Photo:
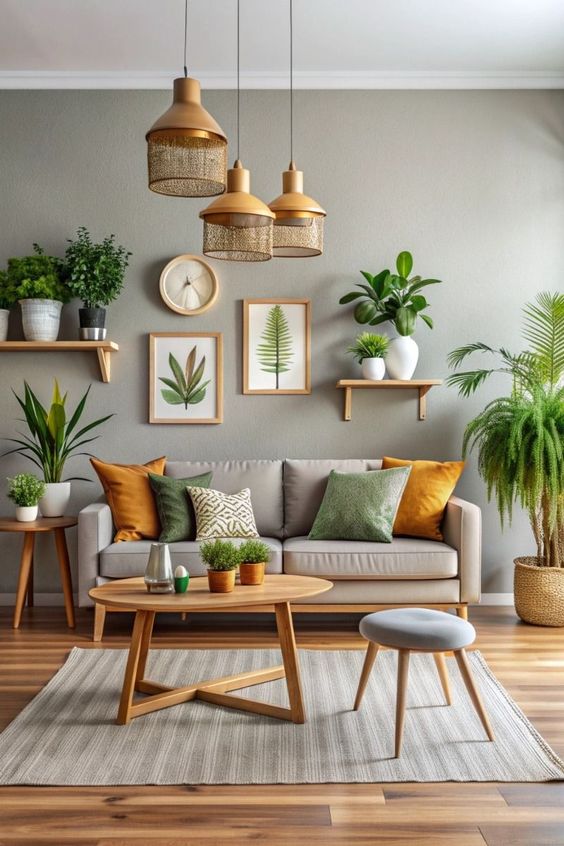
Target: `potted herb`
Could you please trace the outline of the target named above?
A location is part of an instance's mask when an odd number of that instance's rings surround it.
[[[9,315],[11,309],[17,301],[17,296],[15,286],[9,278],[6,271],[0,271],[0,341],[6,341],[8,335]]]
[[[34,255],[9,259],[5,278],[5,282],[21,305],[23,328],[25,339],[31,341],[55,341],[58,335],[62,305],[70,300],[70,292],[64,280],[64,264],[61,259],[47,255],[39,245],[33,244]]]
[[[71,480],[90,481],[76,476],[62,482],[63,471],[66,461],[74,454],[82,455],[86,453],[76,451],[83,446],[95,440],[97,436],[90,437],[92,430],[109,419],[111,414],[94,421],[81,428],[77,428],[85,408],[90,386],[85,393],[70,416],[67,418],[66,407],[67,394],[61,395],[56,379],[50,407],[46,410],[28,384],[24,382],[24,394],[23,398],[14,393],[23,413],[29,432],[8,440],[19,445],[3,455],[15,453],[25,456],[43,471],[46,490],[39,503],[40,510],[44,517],[54,517],[63,515],[70,499]]]
[[[351,291],[340,299],[340,304],[347,304],[358,300],[354,312],[355,319],[358,323],[373,326],[388,322],[392,323],[399,337],[391,341],[385,361],[391,379],[410,380],[418,361],[419,349],[412,337],[419,316],[432,330],[433,322],[429,315],[423,312],[429,305],[425,297],[419,292],[427,286],[440,283],[439,279],[423,279],[419,276],[408,277],[413,267],[413,257],[408,251],[401,251],[396,260],[396,274],[386,269],[375,275],[361,271],[367,283],[356,283],[361,291]]]
[[[469,397],[494,373],[507,374],[511,380],[508,395],[492,400],[466,428],[464,435],[464,454],[477,447],[479,472],[487,484],[488,496],[495,495],[502,526],[506,517],[511,522],[513,506],[516,502],[527,510],[537,549],[536,556],[516,557],[514,587],[516,612],[523,621],[539,625],[564,626],[564,384],[564,295],[545,292],[538,295],[535,303],[526,305],[523,336],[529,343],[529,349],[515,355],[504,349],[496,350],[481,342],[469,344],[454,350],[449,357],[449,364],[456,370],[468,356],[476,352],[498,355],[502,366],[455,373],[446,381],[457,387],[462,396]]]
[[[238,549],[240,560],[240,583],[243,585],[259,585],[264,582],[264,578],[266,565],[271,557],[271,548],[265,543],[257,539],[250,539],[243,542]]]
[[[351,353],[361,365],[362,373],[364,379],[378,381],[384,379],[385,369],[384,358],[387,352],[390,344],[389,339],[385,336],[367,332],[363,332],[357,337],[354,345],[348,348],[347,352]]]
[[[207,568],[208,584],[211,592],[224,593],[234,591],[236,571],[240,562],[239,549],[230,541],[217,539],[215,540],[201,543],[200,548],[201,557]]]
[[[16,521],[29,522],[36,520],[38,513],[38,503],[45,492],[45,483],[32,474],[24,474],[19,474],[12,478],[8,478],[9,485],[8,496],[16,505]]]
[[[68,277],[68,284],[72,294],[83,301],[83,307],[79,309],[80,335],[81,340],[94,340],[106,338],[105,322],[106,314],[104,306],[108,305],[118,297],[122,289],[130,252],[123,247],[115,244],[115,235],[111,234],[100,243],[93,243],[90,233],[85,227],[79,227],[75,240],[70,240],[65,254]]]

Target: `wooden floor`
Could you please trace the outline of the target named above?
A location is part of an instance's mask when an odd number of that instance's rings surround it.
[[[564,845],[564,783],[540,784],[445,784],[394,784],[204,787],[0,788],[0,846],[15,844],[71,844],[75,846],[164,846],[260,843],[276,846],[295,844],[385,844],[417,846],[549,846]],[[554,749],[564,758],[564,629],[543,629],[522,625],[509,608],[479,608],[471,611],[471,620],[478,628],[478,644],[496,674]],[[25,611],[21,630],[11,630],[11,609],[0,609],[0,726],[5,727],[60,667],[72,646],[99,648],[125,646],[131,625],[130,615],[109,614],[104,644],[91,643],[92,611],[79,611],[76,632],[66,629],[63,609],[36,608]],[[274,623],[258,615],[250,621],[233,616],[220,622],[204,615],[183,623],[171,615],[157,624],[155,642],[156,647],[266,647],[275,642]],[[311,616],[296,621],[300,647],[355,649],[363,647],[353,618],[328,620]]]

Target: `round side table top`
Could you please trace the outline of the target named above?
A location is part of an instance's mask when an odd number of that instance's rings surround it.
[[[40,518],[34,521],[25,522],[10,518],[0,518],[0,531],[5,532],[48,532],[57,529],[64,529],[77,525],[78,521],[78,516],[60,516],[62,517]]]
[[[253,586],[244,586],[237,583],[233,592],[227,593],[210,593],[207,576],[190,578],[188,591],[183,594],[164,594],[148,593],[142,577],[117,580],[89,590],[89,595],[97,603],[107,606],[125,607],[131,609],[161,612],[180,612],[194,610],[219,610],[245,606],[266,605],[289,602],[319,594],[331,589],[334,584],[324,579],[291,575],[266,575],[263,585]]]

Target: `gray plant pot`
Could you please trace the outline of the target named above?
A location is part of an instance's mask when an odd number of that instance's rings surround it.
[[[33,298],[34,299],[24,299],[19,301],[22,311],[22,320],[24,336],[27,341],[56,341],[59,331],[61,309],[63,304],[59,301]]]
[[[106,330],[105,326],[106,312],[106,308],[79,308],[79,324],[80,322],[79,336],[81,340],[103,340],[106,336]]]

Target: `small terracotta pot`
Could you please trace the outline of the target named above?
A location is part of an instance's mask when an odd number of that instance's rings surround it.
[[[240,565],[240,585],[261,585],[264,581],[266,562],[242,562]]]
[[[210,592],[224,593],[233,591],[235,586],[235,580],[236,570],[214,570],[208,569],[207,572],[209,588]]]

